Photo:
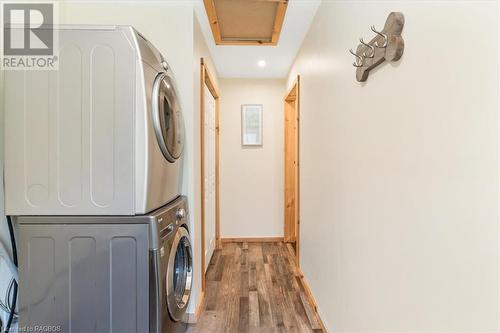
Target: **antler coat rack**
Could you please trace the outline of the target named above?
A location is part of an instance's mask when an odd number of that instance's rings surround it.
[[[404,24],[404,15],[400,12],[391,12],[388,17],[382,31],[377,31],[374,25],[371,26],[371,30],[377,35],[367,43],[361,38],[355,53],[351,48],[349,52],[356,57],[353,65],[356,69],[356,81],[363,82],[367,80],[370,71],[381,64],[385,61],[396,61],[400,59],[403,54],[404,48],[404,41],[401,35]]]

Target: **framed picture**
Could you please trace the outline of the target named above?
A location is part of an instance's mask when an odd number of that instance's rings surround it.
[[[244,104],[241,106],[242,128],[242,146],[263,146],[263,133],[263,106],[260,104]]]

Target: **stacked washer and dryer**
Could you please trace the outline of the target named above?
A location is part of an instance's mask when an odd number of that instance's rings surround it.
[[[183,319],[190,296],[193,275],[192,252],[187,222],[188,206],[185,197],[181,196],[184,126],[173,74],[164,58],[152,44],[132,27],[121,26],[63,27],[57,29],[60,44],[58,71],[12,71],[5,74],[5,211],[15,223],[19,257],[19,329],[41,328],[65,332],[182,332],[185,328]]]

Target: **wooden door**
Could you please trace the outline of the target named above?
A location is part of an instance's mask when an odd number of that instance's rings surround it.
[[[294,243],[298,242],[299,222],[299,131],[299,115],[298,80],[285,98],[284,104],[285,120],[284,138],[285,164],[284,170],[285,176],[285,195],[284,202],[285,206],[284,215],[284,241]],[[296,252],[299,247],[295,244]]]
[[[207,86],[205,86],[204,116],[204,157],[204,185],[205,229],[205,265],[204,269],[206,273],[208,267],[216,246],[216,102],[214,97]]]
[[[212,76],[206,67],[203,58],[201,58],[200,65],[200,132],[201,186],[201,244],[200,248],[201,260],[200,271],[205,273],[215,248],[220,248],[219,178],[219,133],[220,135],[219,121],[220,103],[218,90]],[[202,293],[206,288],[206,281],[205,274],[202,274]]]

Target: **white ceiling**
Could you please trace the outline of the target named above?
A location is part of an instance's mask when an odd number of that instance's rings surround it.
[[[204,8],[203,1],[199,0],[195,6],[195,12],[201,26],[204,36],[217,70],[219,77],[228,78],[282,78],[286,77],[298,50],[310,26],[321,0],[289,0],[289,2],[280,38],[277,46],[229,46],[215,45],[208,19]],[[256,64],[261,60],[265,60],[267,65],[264,67],[260,67]]]

